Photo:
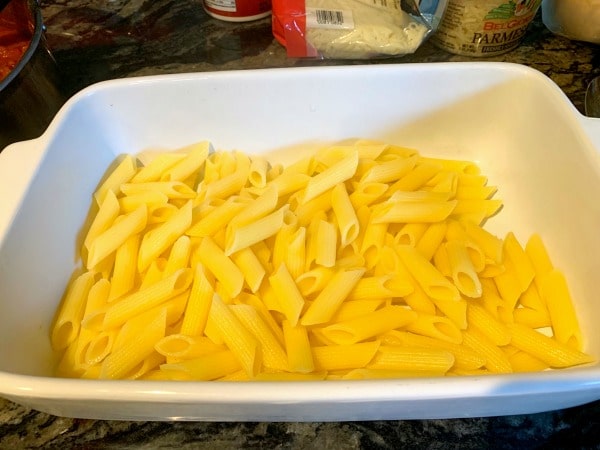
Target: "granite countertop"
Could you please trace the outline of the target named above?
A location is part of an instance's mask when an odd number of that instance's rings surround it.
[[[558,411],[516,416],[443,420],[384,421],[333,423],[272,423],[136,422],[102,421],[62,418],[31,410],[0,398],[0,448],[184,448],[215,449],[246,448],[317,449],[460,448],[600,448],[600,402]],[[242,24],[224,22],[208,17],[197,0],[42,0],[48,43],[59,65],[63,91],[67,97],[88,85],[105,79],[154,74],[319,65],[467,61],[471,59],[448,54],[427,43],[413,55],[376,61],[347,61],[290,59],[272,36],[270,18]],[[543,25],[538,14],[519,49],[490,60],[524,64],[542,71],[558,84],[578,109],[582,112],[585,87],[589,80],[600,73],[600,47],[553,36]]]

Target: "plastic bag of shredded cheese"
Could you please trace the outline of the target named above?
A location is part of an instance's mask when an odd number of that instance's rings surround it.
[[[412,53],[436,30],[446,8],[446,0],[272,0],[272,27],[274,36],[286,48],[288,57],[306,57],[324,59],[365,59],[398,56]]]

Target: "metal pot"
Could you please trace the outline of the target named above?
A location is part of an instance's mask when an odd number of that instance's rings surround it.
[[[29,0],[28,4],[34,20],[34,32],[28,48],[15,68],[0,83],[0,151],[8,145],[14,142],[35,138],[41,135],[65,100],[65,96],[60,92],[56,62],[48,50],[44,35],[44,28],[42,15],[38,2],[33,0]]]

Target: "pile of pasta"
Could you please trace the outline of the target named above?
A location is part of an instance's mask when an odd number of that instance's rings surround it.
[[[89,226],[82,244],[82,267],[72,276],[51,330],[51,344],[59,356],[57,376],[110,379],[192,380],[327,380],[506,373],[568,367],[595,361],[582,350],[582,336],[564,275],[554,268],[540,237],[534,234],[523,247],[510,231],[502,240],[481,226],[503,206],[492,197],[496,190],[473,162],[426,158],[414,150],[379,142],[357,141],[350,144],[325,147],[285,167],[238,151],[214,151],[207,141],[177,151],[158,154],[145,165],[129,154],[117,160],[94,194]]]

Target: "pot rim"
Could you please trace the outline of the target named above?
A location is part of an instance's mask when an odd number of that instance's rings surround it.
[[[39,45],[44,30],[42,13],[37,0],[28,1],[30,10],[33,16],[34,24],[34,32],[27,49],[24,53],[19,61],[12,71],[2,80],[0,80],[0,93],[4,90],[19,74],[29,62],[36,51]]]

